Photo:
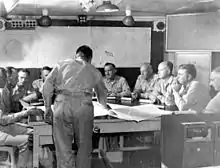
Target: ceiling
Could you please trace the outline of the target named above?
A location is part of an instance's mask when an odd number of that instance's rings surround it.
[[[19,15],[40,16],[42,13],[42,9],[47,8],[50,16],[72,16],[80,14],[95,15],[124,15],[126,7],[132,10],[133,15],[154,16],[163,16],[168,14],[191,13],[212,12],[216,12],[220,7],[220,0],[111,0],[111,2],[115,4],[120,8],[119,12],[107,14],[105,13],[96,13],[95,10],[98,5],[102,4],[103,0],[19,0],[19,3],[15,7],[8,15]],[[1,16],[1,11],[0,14]]]

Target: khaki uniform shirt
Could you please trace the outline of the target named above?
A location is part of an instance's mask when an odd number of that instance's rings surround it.
[[[201,83],[197,81],[192,81],[185,87],[182,86],[182,87],[179,92],[180,96],[181,97],[175,97],[175,102],[180,111],[190,110],[195,111],[198,113],[202,113],[210,99],[208,88],[207,88]]]
[[[108,93],[110,94],[113,93],[119,94],[121,97],[126,96],[130,96],[131,93],[130,88],[125,78],[120,76],[118,76],[116,75],[114,79],[115,80],[110,80],[106,78],[103,79],[104,83]]]
[[[43,85],[42,92],[45,102],[45,106],[47,106],[48,102],[48,98],[50,99],[53,95],[55,89],[55,91],[65,90],[70,92],[71,93],[88,93],[92,95],[92,89],[94,88],[96,91],[97,96],[98,100],[106,98],[105,89],[101,73],[92,65],[88,63],[82,61],[70,59],[61,62],[56,65],[51,72],[47,77]],[[92,98],[91,96],[91,100],[92,102]]]
[[[158,79],[158,76],[154,74],[154,75],[151,76],[148,80],[144,79],[143,79],[141,75],[139,75],[136,81],[135,87],[134,88],[134,92],[149,94],[153,91],[155,85]]]

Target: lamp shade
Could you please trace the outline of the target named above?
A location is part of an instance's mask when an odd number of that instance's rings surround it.
[[[109,1],[103,1],[103,4],[97,7],[96,12],[115,12],[119,11],[119,7],[111,3],[111,1],[107,0]]]
[[[52,19],[48,16],[43,16],[39,19],[38,24],[43,27],[48,27],[52,25]]]
[[[124,20],[122,21],[124,25],[129,26],[133,26],[135,23],[135,21],[133,17],[131,16],[126,16],[122,19]]]

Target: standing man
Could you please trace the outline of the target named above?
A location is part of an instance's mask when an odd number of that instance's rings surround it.
[[[32,129],[28,128],[28,125],[25,126],[25,124],[20,125],[16,122],[21,122],[22,119],[25,118],[30,115],[37,115],[43,111],[34,109],[32,109],[25,111],[13,111],[13,109],[11,105],[12,101],[12,95],[13,89],[17,83],[18,77],[17,71],[15,68],[11,67],[7,67],[6,69],[2,68],[0,68],[1,73],[1,77],[5,79],[6,83],[4,88],[1,90],[0,99],[0,145],[7,145],[16,147],[20,150],[19,155],[18,167],[20,166],[25,167],[25,165],[28,166],[27,163],[31,164],[32,162],[32,152],[27,148],[29,143],[29,136],[32,132]],[[31,168],[32,166],[33,165],[29,165]]]
[[[220,91],[219,93],[220,89],[220,67],[215,68],[211,73],[210,80],[210,86],[214,86],[213,87],[217,92],[218,90],[218,92],[215,97],[210,100],[206,107],[204,111],[204,113],[220,113]]]
[[[117,97],[123,97],[130,96],[131,94],[130,88],[125,78],[121,76],[116,75],[117,70],[115,65],[112,63],[106,63],[104,66],[104,70],[105,74],[104,81],[105,86],[108,92],[108,96]]]
[[[179,82],[182,86],[180,90],[175,87],[173,87],[173,93],[175,100],[175,102],[180,112],[181,111],[187,111],[189,110],[194,111],[198,113],[202,113],[203,110],[206,106],[210,99],[209,94],[208,88],[207,88],[201,83],[195,80],[197,72],[195,66],[192,64],[183,64],[179,66],[177,78]]]
[[[50,117],[52,113],[51,106],[53,93],[55,89],[57,95],[54,103],[53,120],[53,133],[55,144],[57,160],[57,168],[70,168],[74,167],[74,154],[72,150],[72,144],[73,138],[78,147],[76,162],[76,168],[91,168],[91,162],[92,142],[94,110],[92,102],[92,89],[94,88],[96,92],[98,100],[103,107],[107,109],[105,88],[101,74],[91,63],[93,53],[91,48],[85,45],[78,47],[76,54],[76,58],[63,61],[57,64],[45,80],[42,91],[45,103],[46,113],[46,118]]]

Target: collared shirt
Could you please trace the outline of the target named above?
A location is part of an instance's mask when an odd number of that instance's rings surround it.
[[[130,96],[131,93],[130,88],[125,78],[120,76],[118,76],[116,75],[114,79],[115,80],[110,80],[106,78],[103,79],[105,86],[109,94],[110,93],[115,93],[121,96],[121,97],[126,96]]]
[[[220,92],[219,92],[215,95],[216,96],[212,98],[207,105],[204,111],[204,113],[220,113]]]
[[[42,87],[44,82],[43,79],[36,79],[38,80],[34,80],[32,84],[33,89],[38,91],[41,92],[42,92]]]
[[[134,92],[143,93],[148,93],[152,92],[156,83],[158,79],[158,76],[155,74],[151,76],[148,80],[144,79],[143,79],[141,75],[139,75],[136,81],[135,87],[134,88]]]
[[[45,106],[47,106],[51,104],[50,100],[53,95],[54,91],[61,91],[63,90],[68,91],[71,93],[91,93],[92,96],[92,91],[93,87],[95,89],[97,94],[98,100],[102,100],[106,98],[105,89],[101,73],[92,65],[83,61],[69,59],[58,63],[47,77],[43,85],[42,92],[43,97],[45,101]],[[92,98],[91,96],[91,100],[92,102]]]
[[[11,91],[9,91],[7,87],[3,87],[5,88],[1,89],[0,96],[0,131],[6,132],[10,131],[8,129],[8,127],[1,126],[4,125],[10,124],[12,123],[16,123],[14,122],[18,121],[24,117],[27,116],[27,112],[25,111],[14,113],[12,113],[11,102],[12,102],[11,97]],[[8,130],[5,130],[6,129]]]
[[[11,100],[12,101],[11,104],[12,108],[11,106],[13,112],[18,112],[22,110],[22,107],[19,101],[19,100],[28,95],[28,89],[24,86],[17,86],[17,84],[15,88],[13,88],[13,90]]]
[[[174,97],[169,91],[174,78],[173,76],[170,76],[168,80],[160,79],[156,82],[154,89],[151,95],[149,96],[153,99],[157,98],[158,99],[162,102],[160,103],[165,103],[165,105],[170,106],[171,106],[175,105],[174,98]]]
[[[191,81],[185,88],[183,85],[179,92],[179,95],[181,96],[175,96],[175,102],[180,111],[190,110],[195,111],[198,113],[201,113],[206,106],[210,99],[208,88],[207,88],[201,83],[197,81]]]

